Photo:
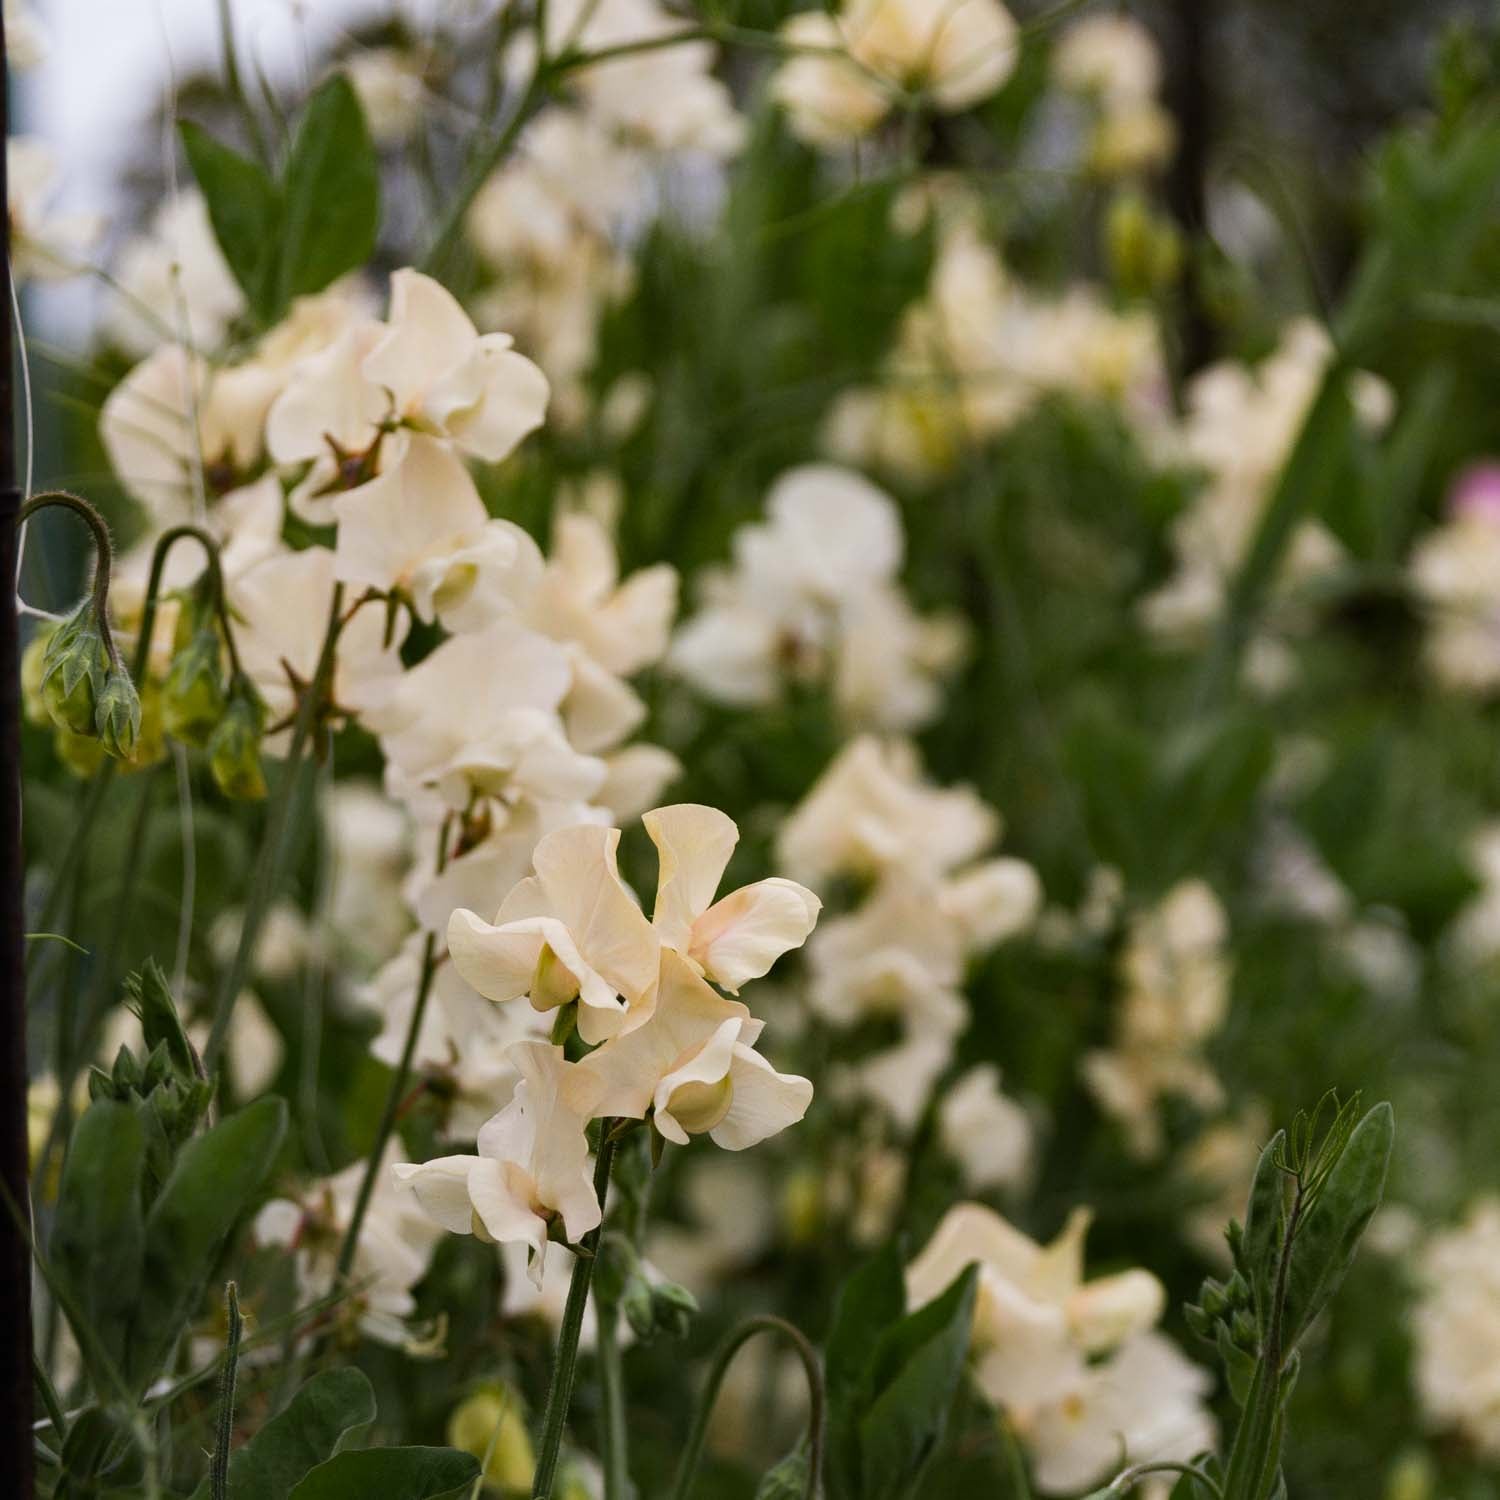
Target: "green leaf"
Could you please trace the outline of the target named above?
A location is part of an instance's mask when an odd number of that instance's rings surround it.
[[[478,1458],[451,1448],[427,1447],[401,1447],[342,1453],[313,1469],[291,1492],[290,1500],[386,1500],[435,1500],[475,1481],[482,1470]]]
[[[315,1375],[300,1388],[285,1409],[265,1424],[247,1443],[234,1453],[229,1470],[228,1494],[231,1500],[284,1500],[310,1471],[334,1457],[347,1434],[374,1421],[376,1411],[374,1392],[367,1377],[353,1366],[325,1370]]]
[[[858,1431],[861,1397],[868,1384],[866,1376],[881,1334],[905,1313],[905,1286],[901,1254],[893,1241],[856,1269],[839,1290],[825,1350],[825,1371],[829,1433],[827,1463],[829,1487],[836,1497],[858,1493],[859,1460]]]
[[[345,273],[366,262],[374,248],[379,222],[379,163],[356,93],[346,77],[336,73],[320,86],[308,102],[293,143],[284,178],[282,195],[284,208],[280,268],[276,300],[277,317],[294,297],[318,292]]]
[[[97,1101],[85,1111],[74,1132],[61,1179],[57,1209],[49,1245],[50,1257],[56,1275],[71,1296],[72,1306],[94,1331],[98,1350],[117,1366],[122,1365],[142,1280],[145,1241],[140,1189],[146,1146],[141,1124],[131,1106],[113,1101]],[[91,1370],[97,1389],[109,1389],[102,1371]]]
[[[114,1407],[90,1406],[71,1421],[61,1454],[61,1471],[52,1500],[99,1500],[100,1496],[137,1494],[145,1472],[144,1459],[127,1413]]]
[[[1277,1162],[1285,1148],[1285,1130],[1277,1132],[1261,1153],[1249,1195],[1242,1246],[1243,1271],[1253,1290],[1258,1323],[1263,1338],[1267,1330],[1272,1288],[1281,1243],[1285,1196],[1285,1175]]]
[[[213,1265],[232,1227],[249,1208],[270,1171],[285,1133],[287,1113],[284,1101],[269,1096],[257,1101],[185,1145],[147,1218],[145,1265],[130,1374],[136,1387],[147,1385],[171,1350],[183,1325],[200,1306]]]
[[[1381,1202],[1394,1136],[1394,1114],[1388,1102],[1372,1108],[1354,1129],[1317,1197],[1297,1228],[1289,1271],[1283,1328],[1283,1348],[1290,1352],[1333,1295],[1353,1262],[1362,1235]]]
[[[950,1406],[962,1375],[970,1341],[978,1274],[977,1266],[970,1265],[941,1296],[887,1329],[878,1342],[870,1368],[874,1395],[860,1419],[861,1493],[867,1500],[897,1500],[908,1493],[941,1440]]]
[[[275,320],[282,208],[281,195],[273,180],[258,163],[240,155],[188,120],[178,125],[187,157],[203,195],[216,240],[249,305],[259,321],[267,324]]]

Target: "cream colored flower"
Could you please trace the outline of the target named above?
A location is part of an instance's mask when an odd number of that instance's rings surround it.
[[[604,1115],[642,1118],[651,1109],[658,1130],[668,1139],[685,1145],[690,1135],[707,1133],[715,1143],[729,1150],[744,1150],[802,1119],[812,1098],[812,1083],[804,1077],[780,1074],[751,1048],[762,1027],[739,1002],[726,1000],[707,985],[674,949],[662,948],[659,992],[652,1015],[643,1025],[607,1043],[578,1064],[602,1085],[597,1110]]]
[[[1202,1403],[1210,1384],[1208,1376],[1153,1330],[1165,1306],[1165,1289],[1151,1273],[1139,1268],[1085,1281],[1083,1273],[1083,1245],[1091,1215],[1075,1210],[1060,1236],[1047,1247],[1037,1244],[992,1211],[977,1204],[960,1204],[950,1210],[907,1273],[910,1303],[920,1306],[938,1295],[969,1263],[979,1264],[972,1350],[976,1381],[1001,1410],[1030,1457],[1037,1488],[1048,1494],[1074,1493],[1100,1481],[1124,1461],[1189,1458],[1212,1444],[1213,1423]]]
[[[608,673],[626,677],[661,659],[677,604],[678,577],[671,565],[659,564],[639,571],[621,581],[615,547],[599,520],[580,512],[560,512],[554,523],[551,553],[541,580],[530,600],[527,617],[532,626],[554,639],[574,643]]]
[[[946,1090],[938,1106],[938,1132],[944,1148],[959,1164],[967,1188],[981,1192],[996,1188],[1016,1188],[1026,1180],[1030,1169],[1034,1145],[1034,1132],[1027,1111],[1000,1090],[1000,1070],[991,1063],[974,1067]]]
[[[738,828],[730,817],[713,808],[697,804],[677,804],[645,813],[643,823],[658,852],[660,869],[652,924],[662,943],[680,953],[694,969],[734,995],[746,981],[763,976],[784,953],[802,945],[815,925],[822,905],[818,897],[795,881],[774,877],[740,888],[714,903],[713,898],[739,837]]]
[[[435,617],[449,631],[475,630],[523,609],[541,580],[543,564],[539,550],[526,532],[509,521],[490,518],[463,462],[442,441],[413,435],[400,462],[366,484],[338,496],[331,505],[337,523],[336,574],[342,582],[386,592],[399,591],[408,596],[419,619],[430,623]]]
[[[951,113],[969,108],[994,94],[1013,73],[1020,50],[1016,24],[998,0],[847,0],[838,16],[811,14],[792,17],[781,34],[792,53],[772,81],[773,94],[787,111],[795,133],[814,144],[827,145],[864,135],[880,121],[904,91],[922,91],[937,109]]]
[[[459,971],[483,996],[500,1003],[528,995],[533,1008],[544,1012],[578,999],[578,1028],[585,1041],[596,1042],[644,1023],[656,1003],[660,942],[619,876],[615,856],[620,832],[593,824],[551,832],[537,844],[533,858],[536,874],[521,881],[505,897],[493,922],[486,922],[469,909],[455,910],[448,924],[449,951]]]
[[[815,882],[840,874],[872,875],[899,863],[912,870],[942,873],[971,859],[995,839],[1000,829],[999,816],[968,787],[938,788],[923,781],[916,751],[909,742],[861,736],[845,747],[782,826],[778,846],[781,862],[795,874]]]
[[[557,1221],[574,1244],[601,1222],[601,1210],[592,1183],[584,1124],[592,1112],[597,1092],[592,1079],[562,1057],[562,1049],[537,1040],[514,1043],[507,1055],[521,1076],[511,1103],[479,1130],[477,1155],[446,1156],[421,1164],[397,1164],[393,1169],[397,1180],[409,1186],[428,1215],[451,1233],[472,1233],[494,1243],[524,1242],[529,1248],[532,1279],[540,1283],[544,1252],[552,1222]]]
[[[18,279],[61,279],[85,269],[83,263],[103,226],[95,215],[54,213],[50,204],[56,189],[57,158],[49,145],[38,137],[13,135],[6,140],[8,205],[14,273]]]

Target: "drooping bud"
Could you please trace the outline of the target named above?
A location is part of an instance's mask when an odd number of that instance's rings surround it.
[[[140,699],[128,672],[121,666],[116,665],[109,668],[97,697],[95,723],[99,738],[106,752],[117,759],[128,761],[133,758],[140,734],[142,713]]]
[[[21,662],[20,677],[23,711],[28,722],[40,725],[52,723],[43,692],[46,653],[48,644],[55,632],[55,627],[49,624],[36,632],[23,651]]]
[[[257,800],[266,797],[267,785],[260,757],[260,743],[265,710],[247,682],[236,684],[222,718],[210,737],[207,746],[211,772],[218,787],[226,796],[239,800]]]
[[[51,634],[43,653],[41,695],[53,723],[78,735],[95,735],[97,699],[110,667],[93,601],[88,599]]]
[[[163,720],[166,731],[179,741],[199,746],[205,745],[225,713],[226,701],[221,668],[221,642],[216,630],[210,625],[197,629],[186,646],[173,659],[163,686]]]

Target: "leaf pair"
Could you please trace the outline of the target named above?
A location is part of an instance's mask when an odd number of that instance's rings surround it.
[[[937,1299],[910,1313],[906,1313],[904,1276],[898,1248],[890,1244],[852,1275],[840,1292],[825,1355],[829,1417],[828,1482],[834,1500],[895,1500],[909,1493],[942,1439],[969,1348],[977,1283],[977,1267],[969,1266]]]
[[[204,196],[215,236],[260,328],[271,326],[282,317],[294,297],[318,292],[368,259],[375,244],[379,220],[379,163],[357,96],[347,78],[338,73],[321,85],[308,100],[279,181],[258,163],[237,153],[191,122],[180,123],[184,148]]]
[[[437,1500],[473,1483],[481,1469],[474,1457],[449,1448],[411,1447],[342,1451],[350,1435],[374,1422],[377,1404],[368,1378],[354,1367],[328,1369],[313,1376],[299,1389],[289,1404],[230,1457],[225,1500],[365,1500],[377,1494],[381,1500]]]

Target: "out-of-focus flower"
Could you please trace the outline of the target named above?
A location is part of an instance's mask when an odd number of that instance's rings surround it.
[[[1415,1378],[1422,1406],[1432,1426],[1456,1431],[1488,1461],[1500,1460],[1500,1388],[1493,1377],[1500,1357],[1500,1200],[1489,1197],[1474,1202],[1462,1224],[1432,1236],[1419,1256],[1421,1291],[1411,1317],[1416,1349]]]
[[[975,1377],[982,1390],[1001,1410],[1030,1458],[1037,1487],[1047,1494],[1072,1494],[1097,1482],[1122,1461],[1185,1460],[1213,1444],[1214,1422],[1203,1404],[1211,1379],[1154,1329],[1165,1306],[1165,1289],[1147,1270],[1132,1269],[1087,1281],[1083,1275],[1083,1243],[1091,1215],[1076,1210],[1058,1239],[1048,1246],[1038,1245],[981,1204],[960,1204],[950,1210],[908,1272],[908,1294],[914,1307],[932,1301],[969,1263],[979,1263],[979,1282],[972,1347]]]
[[[245,311],[244,295],[220,251],[202,195],[195,189],[184,189],[158,207],[145,233],[126,244],[113,273],[121,293],[109,302],[104,325],[110,337],[132,355],[143,356],[164,342],[176,342],[198,351],[212,351],[221,345],[231,325]]]
[[[1215,1108],[1222,1100],[1221,1084],[1201,1054],[1202,1045],[1220,1028],[1227,1013],[1232,969],[1227,949],[1228,923],[1223,907],[1211,889],[1201,880],[1189,879],[1172,888],[1158,904],[1133,919],[1118,965],[1122,993],[1112,1048],[1088,1053],[1082,1062],[1085,1079],[1104,1110],[1122,1124],[1130,1150],[1143,1157],[1157,1154],[1163,1148],[1159,1103],[1164,1096],[1184,1097],[1203,1109]]]
[[[1174,123],[1157,98],[1162,72],[1159,52],[1149,31],[1140,22],[1125,14],[1102,13],[1083,17],[1065,30],[1052,55],[1053,76],[1063,88],[1084,96],[1095,110],[1088,149],[1089,166],[1103,176],[1115,176],[1157,168],[1169,157],[1176,141]]]
[[[1034,1131],[1025,1109],[1001,1091],[999,1069],[990,1063],[974,1067],[943,1093],[938,1112],[939,1137],[946,1152],[958,1162],[966,1186],[977,1193],[996,1188],[1017,1188],[1029,1175],[1034,1144]]]
[[[1450,497],[1447,518],[1419,541],[1410,561],[1410,578],[1427,617],[1425,656],[1429,670],[1443,687],[1462,693],[1487,696],[1500,687],[1500,536],[1500,504],[1492,499],[1489,479],[1482,472],[1467,471],[1455,484]]]
[[[83,263],[103,227],[99,217],[89,214],[53,214],[50,205],[56,186],[56,158],[49,144],[37,137],[12,135],[6,141],[8,204],[12,249],[12,266],[17,279],[55,279],[72,275],[84,269]]]
[[[812,145],[836,145],[869,133],[906,92],[919,92],[945,114],[966,110],[994,94],[1013,73],[1019,54],[1019,34],[1013,18],[997,0],[956,0],[937,6],[929,0],[848,0],[837,14],[817,11],[795,15],[782,29],[782,40],[791,54],[773,76],[772,94],[787,112],[794,132]]]
[[[830,465],[808,465],[786,472],[767,496],[768,521],[744,527],[734,536],[734,569],[705,576],[702,609],[678,630],[670,663],[703,694],[739,707],[775,701],[785,681],[831,680],[835,701],[849,721],[884,729],[911,729],[928,720],[937,709],[937,676],[954,665],[963,645],[962,626],[942,617],[917,617],[895,580],[905,544],[895,503],[862,475]]]
[[[50,50],[51,40],[38,20],[32,7],[23,0],[4,0],[4,28],[6,40],[7,62],[14,69],[25,70],[35,67],[45,60]]]
[[[421,119],[426,93],[423,77],[423,59],[416,53],[396,47],[366,47],[355,51],[340,64],[359,99],[371,136],[377,144],[384,146],[396,145],[409,137]]]

